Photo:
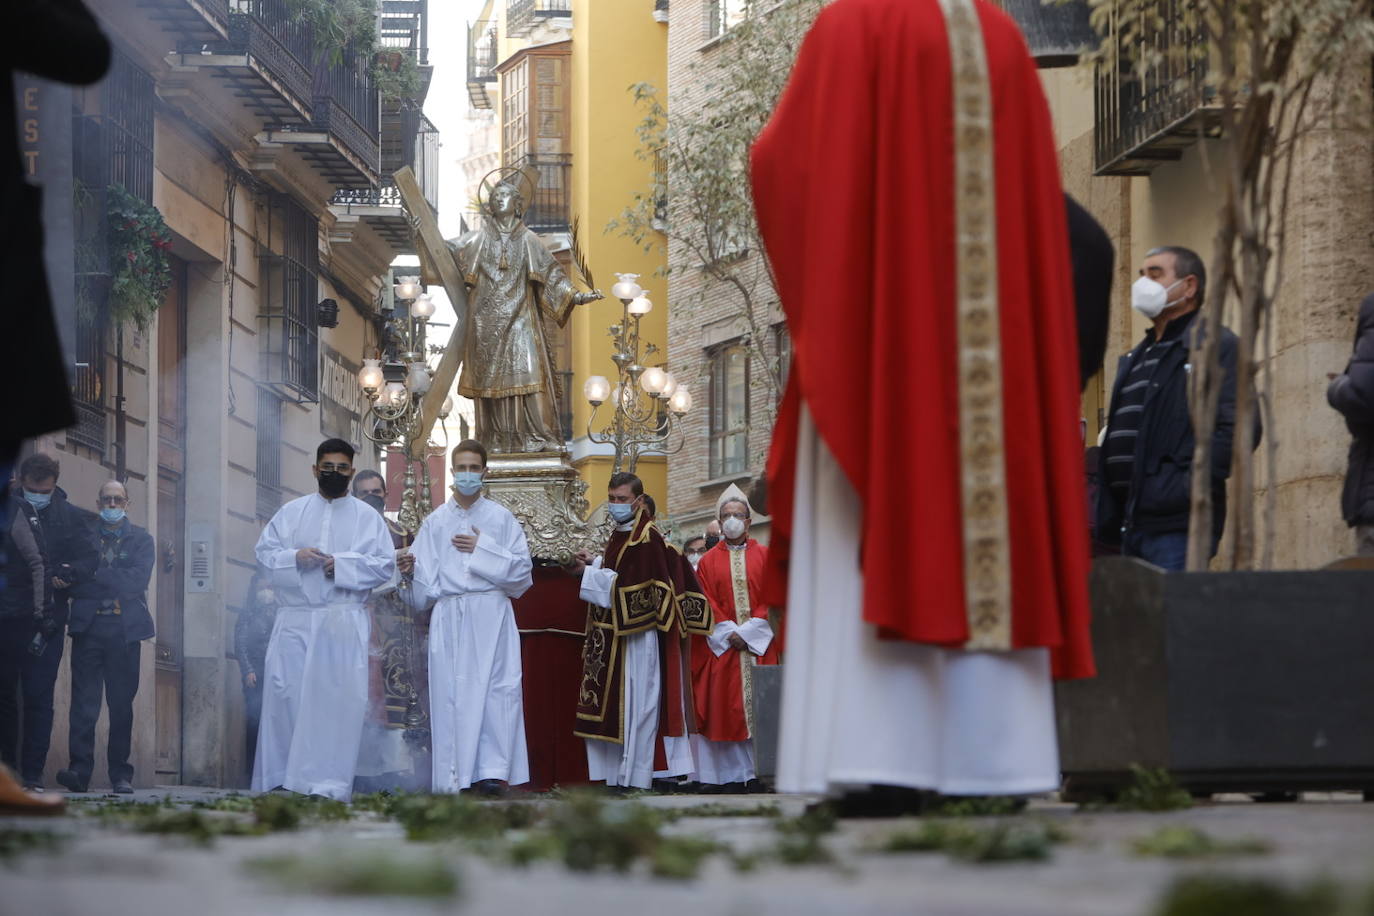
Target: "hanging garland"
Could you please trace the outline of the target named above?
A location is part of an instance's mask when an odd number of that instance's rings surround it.
[[[107,190],[108,243],[112,278],[109,298],[110,316],[117,323],[132,321],[141,331],[147,328],[171,284],[172,273],[169,255],[172,242],[170,230],[157,208],[131,193],[121,184],[111,184]]]

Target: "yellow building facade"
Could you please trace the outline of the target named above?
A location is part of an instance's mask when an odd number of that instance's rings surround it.
[[[634,273],[657,305],[640,323],[641,339],[667,349],[666,252],[661,238],[646,247],[606,227],[653,185],[653,160],[642,155],[636,128],[645,117],[632,92],[633,85],[647,82],[663,89],[667,80],[667,24],[655,20],[650,4],[635,0],[494,0],[482,9],[469,42],[469,55],[489,54],[489,73],[469,67],[469,94],[477,108],[492,108],[498,115],[502,165],[533,164],[540,175],[540,185],[526,221],[578,280],[570,258],[571,228],[576,222],[580,245],[598,287],[608,295],[618,273]],[[594,505],[602,500],[614,463],[613,448],[592,443],[587,435],[592,409],[581,392],[587,378],[598,375],[615,380],[614,343],[606,330],[622,320],[623,304],[611,298],[576,308],[566,330],[554,332],[556,357],[562,375],[573,462],[589,485],[588,497]],[[667,498],[667,457],[642,456],[636,471],[661,507]],[[598,430],[604,425],[608,412],[605,404],[596,416]]]

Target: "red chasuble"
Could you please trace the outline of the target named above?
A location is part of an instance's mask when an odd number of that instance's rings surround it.
[[[791,333],[794,357],[767,469],[773,524],[767,598],[784,605],[801,405],[805,403],[819,433],[855,490],[862,509],[863,617],[887,637],[953,648],[988,649],[1050,647],[1058,678],[1094,674],[1089,636],[1088,561],[1073,288],[1065,213],[1050,117],[1035,65],[1014,22],[990,3],[925,0],[838,0],[821,12],[801,49],[787,88],[752,151],[752,182],[758,218]],[[986,348],[977,362],[962,357],[970,346]]]
[[[711,741],[743,741],[751,738],[750,717],[746,711],[748,666],[777,664],[779,640],[775,636],[763,656],[731,648],[716,657],[704,637],[692,637],[693,693],[699,732]],[[743,623],[742,613],[757,618],[768,619],[768,607],[763,600],[764,571],[769,549],[751,538],[743,552],[745,608],[739,608],[731,552],[723,540],[702,557],[696,572],[702,590],[709,601],[715,623],[723,621]]]
[[[708,633],[712,622],[709,607],[691,570],[679,552],[665,541],[652,520],[642,511],[637,514],[629,531],[615,531],[608,542],[602,566],[618,572],[610,609],[588,604],[587,632],[583,646],[583,668],[578,697],[576,734],[581,737],[624,743],[622,638],[650,630],[659,631],[662,692],[659,719],[659,755],[663,736],[685,737],[689,725],[683,714],[690,685],[687,663],[687,635]]]

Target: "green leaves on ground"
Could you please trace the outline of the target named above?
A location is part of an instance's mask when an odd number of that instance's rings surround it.
[[[1365,916],[1373,911],[1368,906],[1347,908],[1337,887],[1326,881],[1319,881],[1299,887],[1291,887],[1270,879],[1242,876],[1194,875],[1177,879],[1163,897],[1152,916],[1348,916]]]
[[[819,804],[811,807],[798,817],[779,820],[775,825],[778,836],[773,854],[781,863],[789,865],[821,864],[834,862],[834,854],[822,840],[823,835],[833,832],[836,827],[836,816],[833,808],[827,804]]]
[[[528,828],[539,818],[539,808],[526,802],[479,802],[462,795],[441,794],[437,795],[404,794],[393,796],[382,807],[382,813],[398,820],[404,826],[408,839],[423,841],[455,839],[485,840],[502,837],[506,830]]]
[[[435,898],[454,898],[460,887],[458,877],[451,866],[433,855],[418,858],[387,855],[365,857],[350,854],[346,855],[293,856],[250,860],[245,866],[249,871],[270,879],[284,888],[295,892],[347,896],[393,896]]]
[[[1142,856],[1153,856],[1169,858],[1199,858],[1264,854],[1272,851],[1272,845],[1267,841],[1256,838],[1245,838],[1234,840],[1217,839],[1197,828],[1186,825],[1171,825],[1162,828],[1147,836],[1134,840],[1131,845],[1135,854]]]
[[[1066,840],[1068,836],[1064,830],[1051,822],[1042,820],[1009,820],[986,825],[977,825],[959,821],[930,820],[921,822],[916,828],[890,835],[880,848],[886,852],[943,852],[960,861],[983,863],[1018,861],[1043,861],[1049,858],[1053,846]]]
[[[1168,770],[1147,768],[1137,765],[1132,765],[1133,782],[1108,801],[1088,803],[1081,806],[1085,810],[1133,811],[1152,812],[1183,810],[1193,806],[1192,794],[1177,785]]]
[[[58,851],[71,839],[69,835],[55,831],[43,830],[5,828],[0,830],[0,861],[10,861],[22,855],[39,852],[54,853]]]

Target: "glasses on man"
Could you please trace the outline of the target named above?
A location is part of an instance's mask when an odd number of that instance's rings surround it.
[[[127,505],[127,497],[116,495],[105,495],[98,498],[99,505],[109,507],[123,507]]]
[[[722,521],[733,518],[743,521],[747,521],[749,517],[747,514],[740,512],[731,512],[725,513],[720,517]]]
[[[347,474],[351,469],[351,464],[345,463],[341,464],[327,463],[319,465],[319,470],[323,473],[334,472]]]

